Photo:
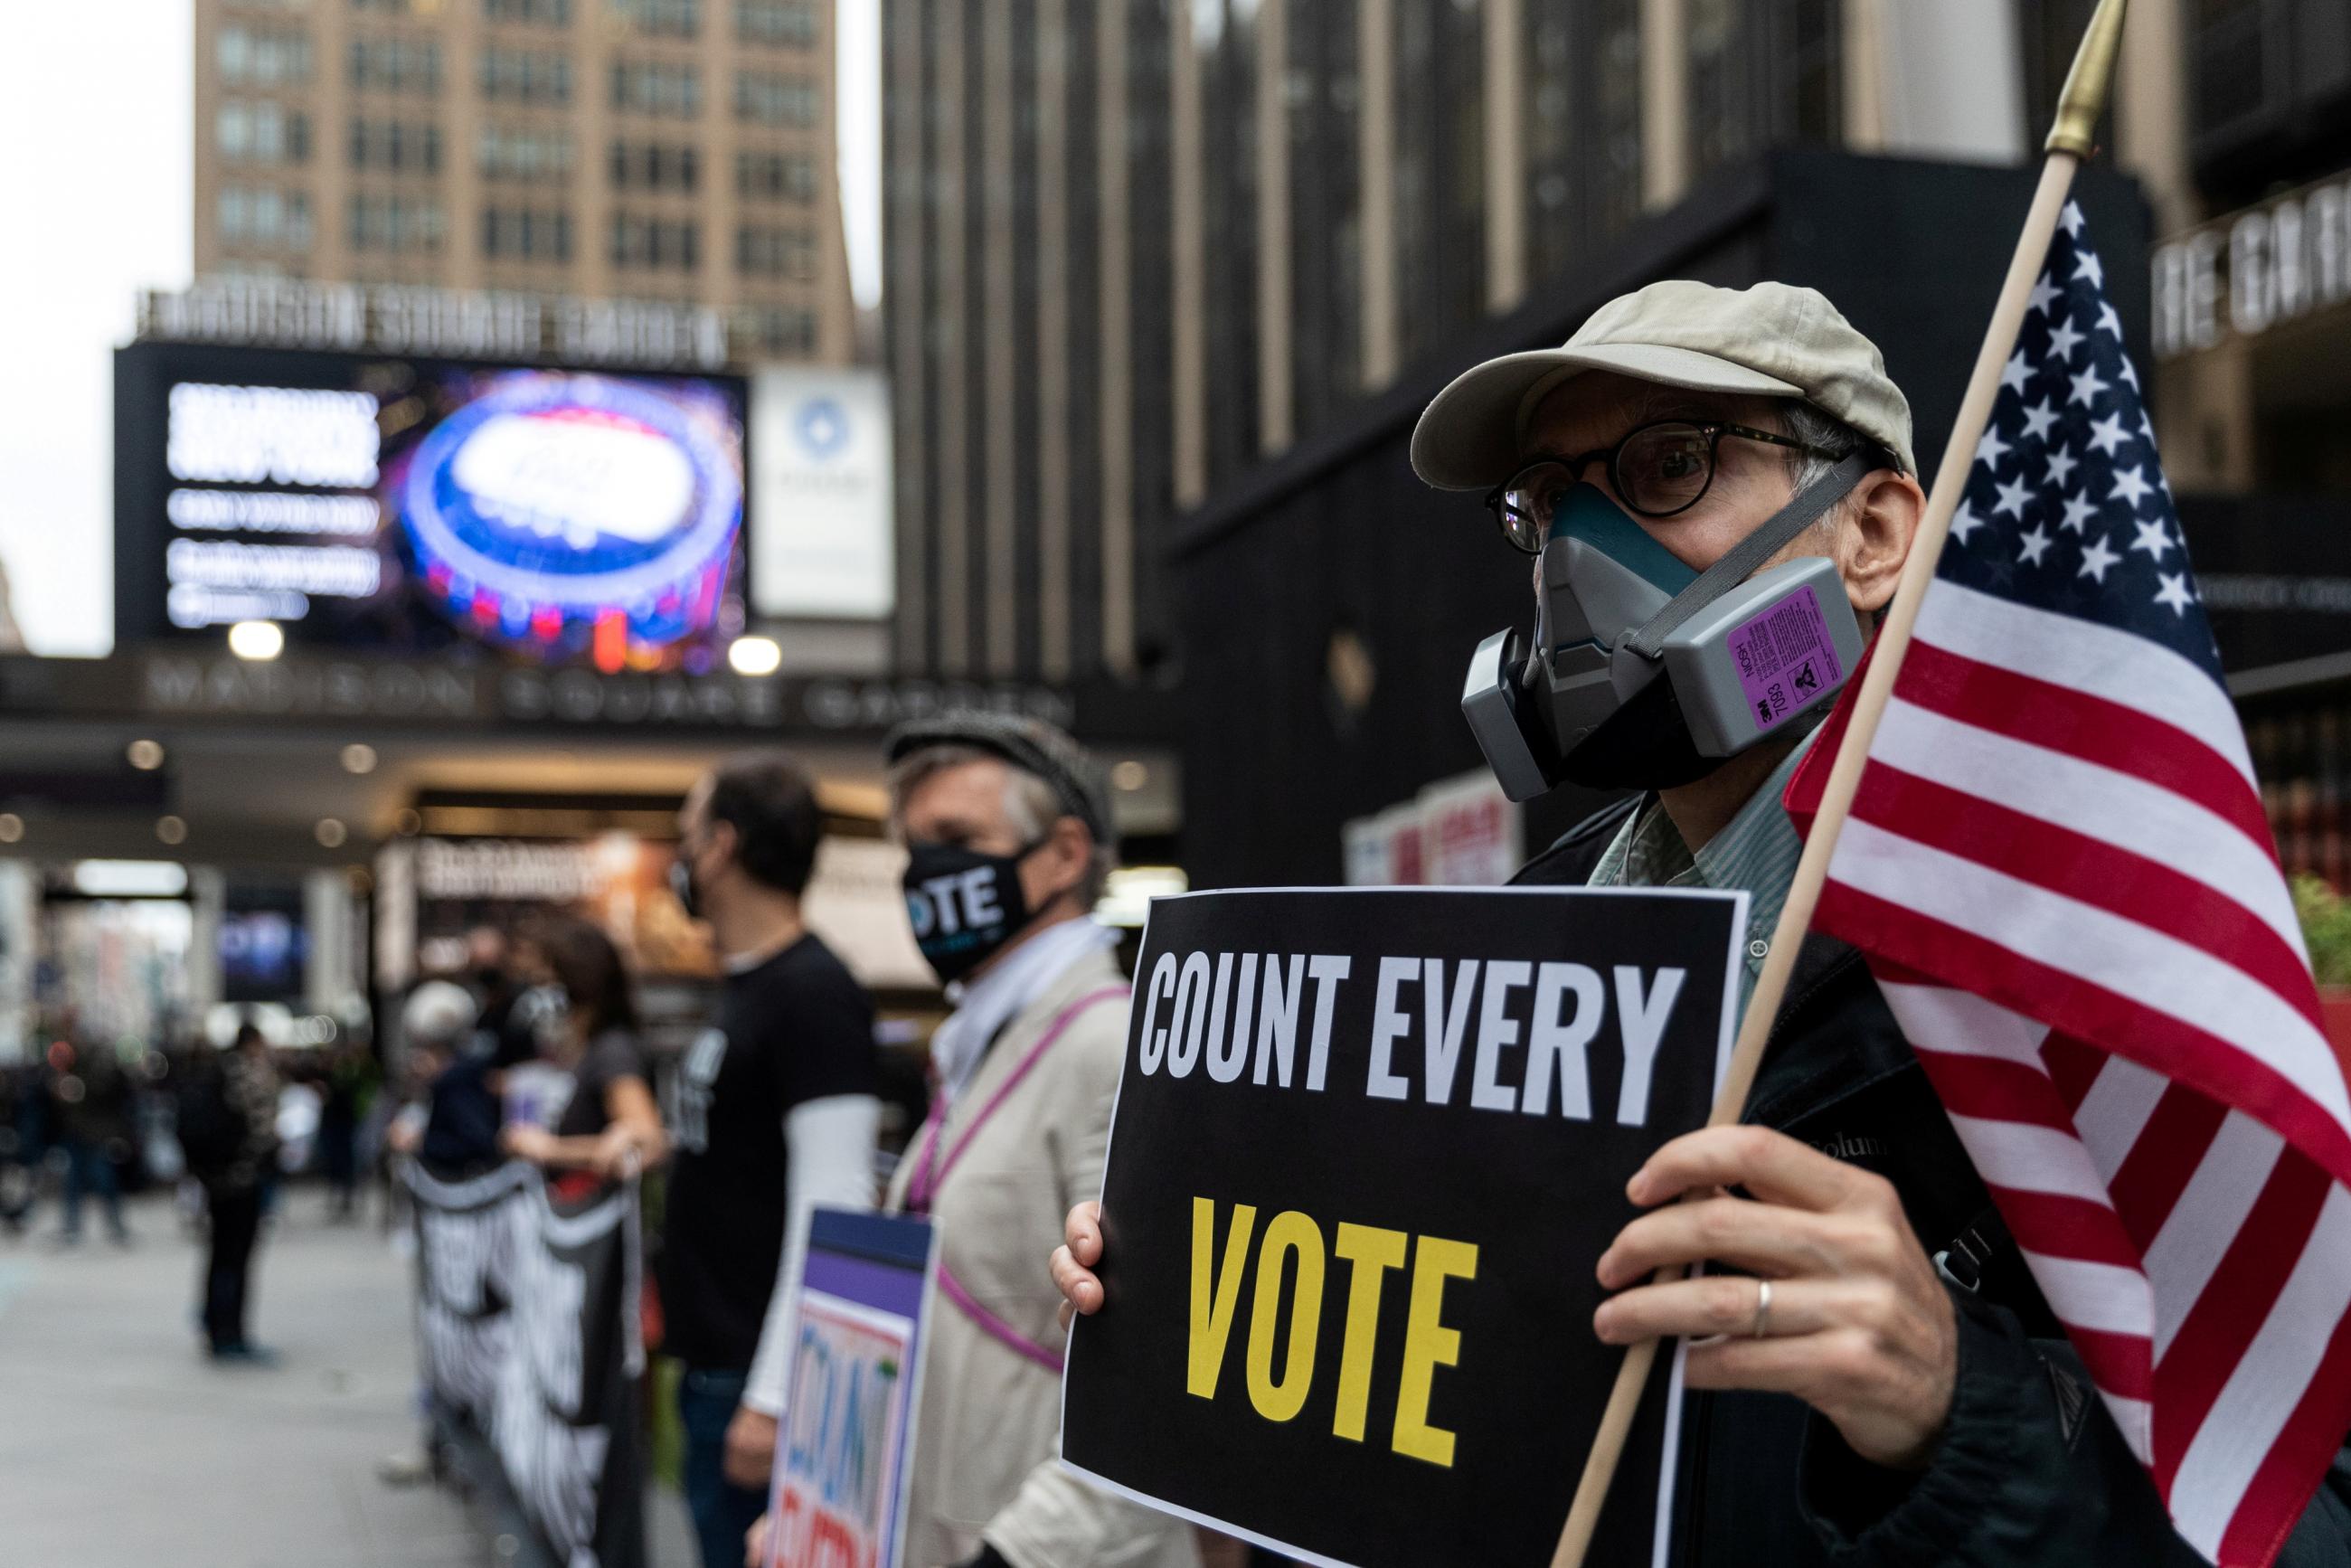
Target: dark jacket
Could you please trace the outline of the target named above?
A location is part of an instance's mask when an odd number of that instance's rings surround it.
[[[1857,950],[1815,933],[1802,949],[1744,1116],[1888,1178],[1900,1196],[1912,1228],[1930,1255],[1950,1251],[1949,1271],[1975,1287],[1949,1284],[1959,1327],[1958,1379],[1947,1427],[1928,1470],[1915,1477],[1880,1469],[1854,1456],[1833,1426],[1791,1396],[1700,1392],[1689,1395],[1679,1464],[1674,1561],[1683,1568],[1802,1568],[1816,1564],[1923,1568],[2188,1568],[2203,1561],[2174,1533],[2151,1480],[2126,1446],[1996,1215],[1948,1118]],[[2339,1568],[2351,1563],[2351,1450],[2345,1451],[2277,1561],[2278,1568]],[[1627,801],[1581,825],[1519,873],[1521,884],[1582,884],[1631,808]]]

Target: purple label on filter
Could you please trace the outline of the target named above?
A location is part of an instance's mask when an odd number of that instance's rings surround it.
[[[1811,705],[1842,680],[1844,674],[1813,589],[1808,586],[1729,632],[1727,640],[1750,713],[1760,732]]]

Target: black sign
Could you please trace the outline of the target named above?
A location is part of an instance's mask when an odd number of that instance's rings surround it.
[[[1663,1141],[1703,1123],[1732,1039],[1743,894],[1534,889],[1504,891],[1282,891],[1202,894],[1155,903],[1144,945],[1103,1190],[1106,1307],[1074,1333],[1065,1386],[1063,1450],[1068,1464],[1114,1487],[1311,1561],[1361,1564],[1548,1563],[1622,1354],[1592,1335],[1597,1257],[1635,1211],[1623,1194],[1629,1175]],[[1650,1563],[1669,1499],[1676,1358],[1662,1357],[1589,1560],[1612,1564]]]
[[[419,1293],[417,1326],[423,1380],[437,1416],[486,1433],[507,1348],[514,1241],[530,1167],[510,1163],[472,1181],[443,1183],[412,1165],[407,1179],[415,1202]]]
[[[418,1202],[420,1247],[420,1331],[427,1385],[440,1410],[488,1434],[508,1487],[552,1561],[572,1568],[646,1568],[638,1386],[645,1362],[639,1319],[642,1246],[633,1182],[578,1204],[557,1200],[529,1167],[508,1166],[467,1184],[441,1184],[412,1166],[408,1183]]]

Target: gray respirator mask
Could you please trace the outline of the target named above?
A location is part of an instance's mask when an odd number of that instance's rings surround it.
[[[1513,628],[1487,638],[1471,658],[1462,707],[1484,755],[1510,800],[1523,802],[1565,782],[1599,789],[1660,789],[1694,782],[1730,758],[1821,713],[1851,674],[1864,641],[1835,563],[1825,557],[1801,557],[1756,574],[1756,568],[1816,522],[1878,464],[1861,454],[1845,458],[1702,573],[1676,559],[1601,488],[1579,482],[1559,499],[1538,565],[1538,617],[1531,638]]]

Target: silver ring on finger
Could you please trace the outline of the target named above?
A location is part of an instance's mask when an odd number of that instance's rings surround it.
[[[1759,1288],[1757,1301],[1750,1333],[1751,1338],[1760,1339],[1767,1336],[1771,1300],[1771,1284],[1769,1280],[1758,1280]]]

